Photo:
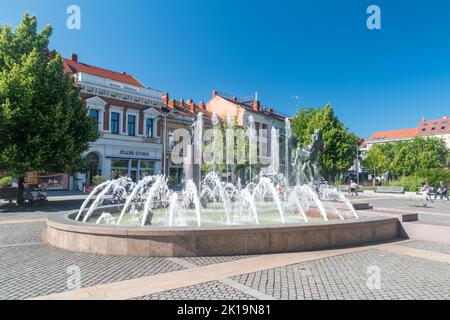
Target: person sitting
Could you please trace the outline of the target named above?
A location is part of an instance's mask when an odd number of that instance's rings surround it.
[[[424,196],[425,200],[433,202],[433,201],[430,195],[431,191],[431,190],[430,186],[426,183],[424,183],[421,188],[419,193]]]
[[[448,188],[446,184],[442,181],[441,181],[436,192],[435,199],[436,200],[438,196],[439,196],[441,200],[445,199],[448,201],[449,201],[448,192]]]

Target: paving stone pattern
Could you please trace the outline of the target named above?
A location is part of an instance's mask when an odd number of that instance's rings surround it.
[[[427,260],[420,258],[375,250],[371,250],[322,259],[300,264],[292,265],[234,277],[233,280],[259,291],[283,300],[292,299],[322,300],[329,299],[333,300],[354,299],[450,299],[450,266],[445,263]],[[368,266],[376,266],[380,268],[381,286],[380,290],[368,288],[367,283],[369,277]]]

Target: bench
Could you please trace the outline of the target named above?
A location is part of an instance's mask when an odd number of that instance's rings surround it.
[[[404,194],[405,192],[405,188],[402,186],[377,186],[375,192],[376,193],[387,193]]]

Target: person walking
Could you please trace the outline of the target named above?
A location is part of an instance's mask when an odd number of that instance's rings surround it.
[[[358,189],[358,184],[353,180],[351,180],[349,187],[349,194],[352,195],[358,196],[357,187]]]

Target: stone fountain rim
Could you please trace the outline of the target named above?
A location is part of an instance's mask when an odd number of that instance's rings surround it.
[[[87,223],[74,220],[77,211],[61,216],[53,216],[48,218],[47,225],[52,228],[72,232],[87,234],[109,235],[120,236],[141,236],[145,235],[160,236],[199,234],[205,234],[218,232],[227,233],[254,232],[258,233],[262,230],[274,230],[288,232],[300,229],[299,228],[312,230],[341,228],[345,225],[348,227],[365,224],[372,224],[378,222],[384,222],[387,220],[396,218],[377,217],[373,216],[356,219],[340,220],[324,222],[316,222],[292,224],[245,225],[214,227],[157,227],[145,226],[147,227],[133,226],[99,225],[92,223]]]

